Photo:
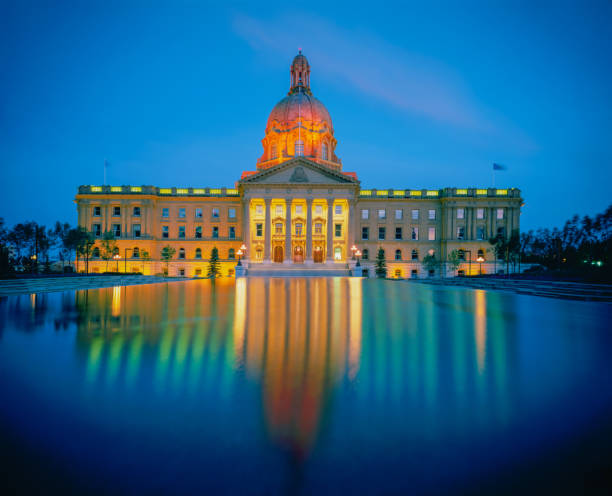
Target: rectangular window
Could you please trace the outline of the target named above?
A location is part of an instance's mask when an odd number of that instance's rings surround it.
[[[369,228],[367,227],[362,227],[362,240],[368,240],[369,238]]]
[[[133,224],[132,229],[133,227],[133,237],[136,238],[140,238],[141,236],[141,224]]]
[[[121,214],[121,207],[117,206],[114,206],[113,209],[113,216],[120,216]]]
[[[402,238],[402,228],[400,227],[396,227],[395,230],[395,239],[397,240],[401,240]]]
[[[302,236],[302,231],[303,233],[302,227],[303,227],[301,223],[296,223],[295,226],[295,235],[298,236]]]
[[[429,227],[428,230],[428,240],[433,241],[436,239],[436,232],[435,227]]]
[[[122,237],[121,236],[121,225],[119,224],[113,224],[112,227],[113,233],[116,238]]]
[[[278,216],[282,215],[282,210],[284,208],[280,205],[276,205],[275,208],[275,215]]]
[[[278,235],[282,235],[282,223],[276,223],[275,226],[275,234]]]
[[[303,213],[303,209],[302,205],[296,205],[295,207],[295,211],[296,215],[302,215]]]
[[[457,208],[457,219],[464,219],[465,213],[465,212],[464,208]]]
[[[412,214],[411,216],[412,220],[418,220],[419,218],[419,210],[414,209],[412,210]]]
[[[228,208],[228,218],[231,219],[235,219],[236,217],[236,209],[234,208]]]
[[[169,216],[169,208],[162,208],[162,217],[164,218],[168,218]]]
[[[342,213],[342,205],[335,205],[335,214],[337,215],[341,215]]]
[[[362,209],[361,212],[361,218],[364,220],[368,220],[369,218],[369,210],[367,209]]]
[[[218,219],[220,217],[220,213],[219,208],[215,208],[217,207],[213,208],[212,209],[212,218],[214,219]]]
[[[315,234],[320,235],[322,234],[322,223],[315,223],[315,228],[314,230]]]
[[[263,205],[259,204],[257,205],[256,206],[256,215],[259,216],[263,215]]]
[[[201,239],[202,237],[202,226],[197,226],[195,229],[195,238],[197,239]]]
[[[461,227],[457,227],[457,239],[462,240],[464,239],[465,231],[464,227],[460,226]]]
[[[169,226],[162,226],[162,238],[169,238]]]
[[[478,227],[477,228],[477,240],[484,240],[484,231],[485,231],[484,227],[480,226]]]
[[[504,209],[502,208],[498,208],[497,210],[497,214],[496,216],[498,220],[503,219],[504,217]]]
[[[179,212],[178,217],[181,218],[185,218],[186,216],[186,209],[184,208],[179,208]]]
[[[484,219],[484,208],[477,208],[477,219]]]
[[[335,237],[341,237],[342,235],[342,224],[335,224]]]
[[[379,209],[378,212],[378,218],[381,219],[386,219],[386,210],[384,209]]]
[[[101,224],[93,224],[92,229],[93,232],[95,237],[100,237],[101,235]]]
[[[101,207],[99,206],[94,206],[93,209],[93,216],[99,217],[100,215],[101,217]]]
[[[199,218],[199,219],[203,217],[203,209],[200,207],[199,207],[195,209],[195,218]]]
[[[178,237],[181,238],[185,238],[185,226],[179,226]]]
[[[212,238],[214,239],[218,239],[219,237],[219,227],[217,226],[213,226],[212,231]]]
[[[411,230],[411,240],[417,240],[419,239],[418,234],[418,227],[412,227]]]
[[[234,226],[230,226],[229,229],[229,239],[235,239],[235,228]]]
[[[384,240],[385,238],[386,232],[386,228],[384,227],[379,227],[378,230],[378,239],[380,240]]]
[[[396,209],[395,212],[395,219],[397,220],[401,220],[403,217],[403,210],[401,209]]]
[[[429,209],[428,212],[428,219],[431,220],[435,220],[436,218],[436,210],[434,209]]]
[[[133,207],[133,216],[138,217],[142,216],[141,215],[141,207],[137,206]]]
[[[256,236],[258,237],[262,237],[263,235],[263,224],[259,223],[257,224],[256,225]]]
[[[322,216],[323,212],[323,208],[322,205],[316,205],[315,208],[315,215]]]

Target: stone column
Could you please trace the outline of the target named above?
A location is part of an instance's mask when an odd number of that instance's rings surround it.
[[[334,227],[333,222],[333,199],[329,198],[328,200],[327,227],[327,244],[326,248],[327,254],[327,261],[333,262],[333,231]]]
[[[355,203],[349,200],[347,209],[349,209],[348,214],[348,242],[347,259],[351,257],[353,253],[350,249],[352,246],[356,244],[355,233]]]
[[[265,237],[264,260],[266,262],[270,262],[272,230],[271,217],[271,199],[266,197],[265,202]]]
[[[286,216],[286,232],[285,237],[286,235],[285,244],[285,262],[287,263],[291,262],[292,258],[291,237],[291,198],[286,198],[285,202]]]
[[[306,262],[313,262],[312,255],[312,201],[314,201],[310,198],[306,200]]]
[[[251,199],[246,197],[242,199],[244,203],[242,221],[243,230],[242,235],[243,243],[247,247],[246,252],[243,256],[243,259],[246,261],[250,260],[251,255],[250,250],[250,204]]]

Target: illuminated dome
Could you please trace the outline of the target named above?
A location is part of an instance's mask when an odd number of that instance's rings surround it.
[[[257,165],[258,169],[264,169],[297,156],[303,156],[313,161],[337,170],[341,170],[341,162],[334,153],[337,142],[334,136],[332,121],[329,113],[324,105],[312,95],[310,88],[310,67],[307,59],[300,51],[293,61],[290,68],[291,80],[289,94],[274,107],[269,116],[266,127],[265,136],[262,142],[264,152]]]

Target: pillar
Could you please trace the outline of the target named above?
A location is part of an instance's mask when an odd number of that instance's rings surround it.
[[[243,256],[244,261],[250,260],[250,240],[250,198],[244,198],[242,222],[243,228],[242,239],[243,237],[243,243],[247,247],[246,252]]]
[[[349,254],[352,255],[351,247],[356,244],[355,233],[355,203],[349,200],[347,209],[349,209],[348,214],[348,235],[347,258],[349,258]]]
[[[271,256],[270,257],[271,251],[272,229],[271,220],[271,199],[266,197],[265,202],[265,233],[264,262],[270,262]]]
[[[306,262],[313,262],[312,255],[312,199],[307,199],[306,202],[306,255]]]
[[[327,245],[326,249],[327,253],[327,261],[333,261],[333,231],[334,227],[333,222],[333,200],[330,198],[328,201],[327,227]]]
[[[291,253],[292,249],[291,244],[291,198],[287,198],[285,201],[286,216],[286,222],[285,237],[286,235],[285,244],[285,262],[289,263],[292,259]]]

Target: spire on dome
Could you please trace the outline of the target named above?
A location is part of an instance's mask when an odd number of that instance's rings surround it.
[[[310,74],[310,67],[307,58],[302,53],[301,47],[293,60],[290,70],[291,76],[291,84],[289,94],[300,92],[305,92],[311,95],[309,78]]]

